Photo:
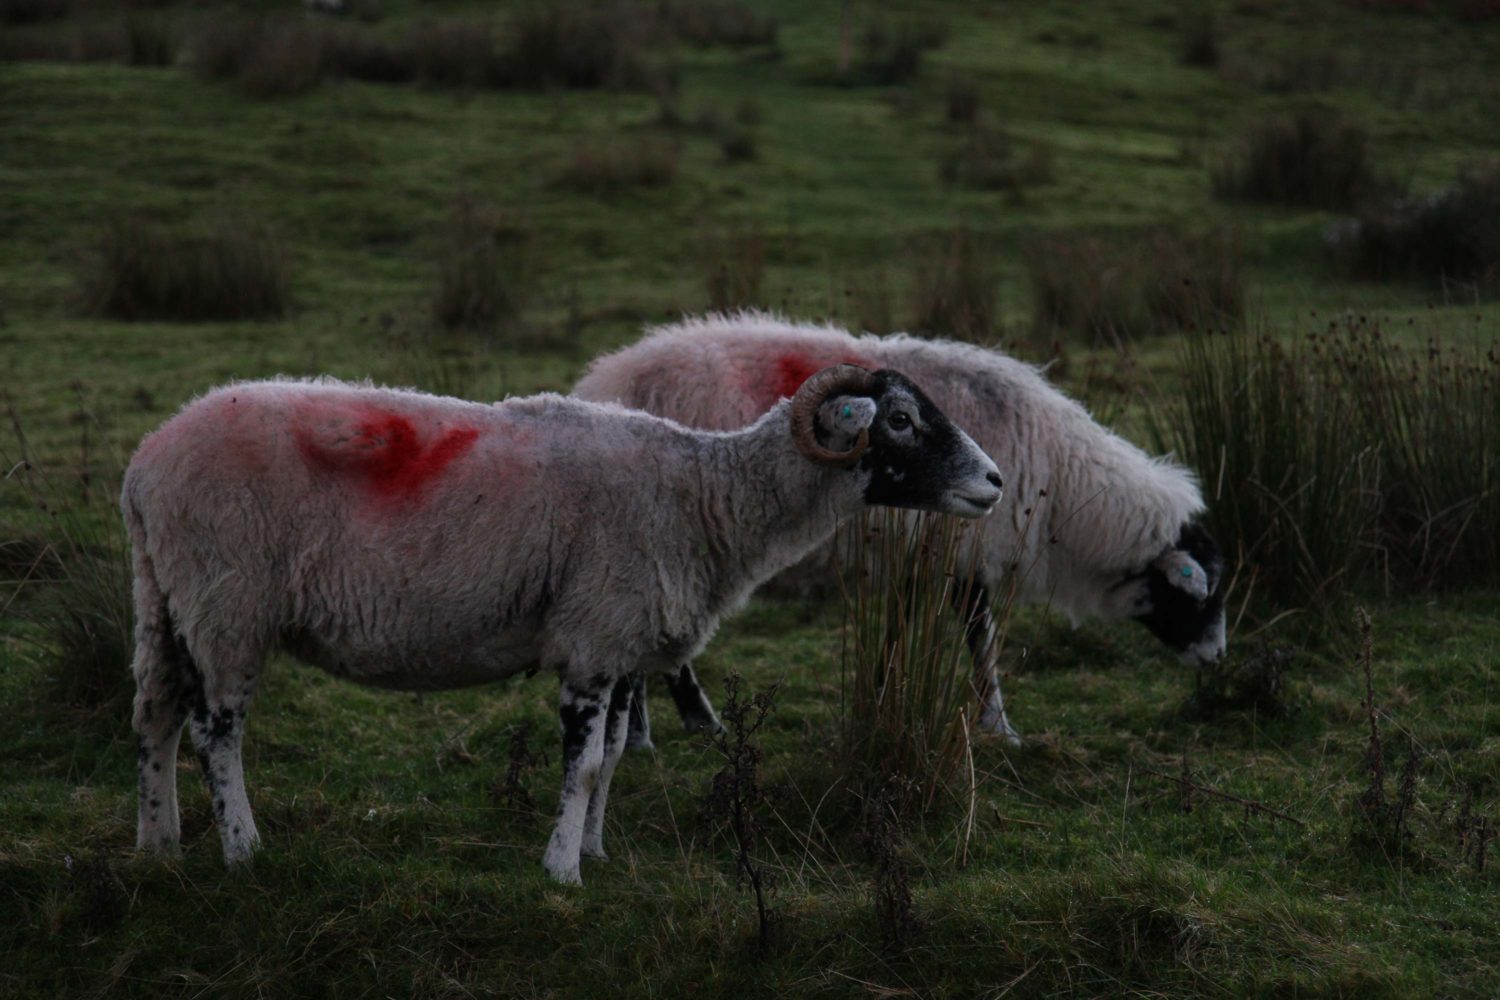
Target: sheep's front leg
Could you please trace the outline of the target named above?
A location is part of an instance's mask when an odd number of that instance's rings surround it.
[[[1021,737],[1011,725],[1005,712],[1004,699],[997,670],[998,638],[993,619],[988,588],[976,581],[970,587],[962,588],[953,597],[955,610],[965,619],[966,641],[971,653],[974,669],[974,684],[982,705],[978,725],[981,730],[1001,736],[1012,746],[1021,746]]]
[[[649,712],[646,699],[647,693],[646,677],[644,671],[638,670],[630,674],[631,696],[628,718],[628,733],[625,745],[627,749],[655,749],[652,739]]]
[[[605,714],[614,679],[608,675],[599,675],[580,683],[563,680],[559,709],[563,732],[563,780],[556,822],[543,859],[544,867],[553,878],[565,884],[581,885],[580,858],[586,815],[593,792],[600,778],[604,757]]]
[[[582,855],[602,859],[607,858],[603,845],[603,826],[605,809],[612,778],[625,746],[628,720],[631,716],[636,675],[622,677],[617,680],[612,690],[604,729],[603,756],[599,777],[588,803],[581,849]]]
[[[676,674],[669,675],[668,686],[686,730],[690,732],[701,730],[713,733],[720,731],[723,727],[710,702],[699,684],[690,664],[682,664]]]

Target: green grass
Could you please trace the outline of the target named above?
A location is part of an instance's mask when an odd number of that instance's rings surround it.
[[[1194,679],[1133,626],[1067,628],[1038,610],[1018,614],[1008,633],[1006,695],[1025,748],[975,743],[976,799],[941,799],[913,828],[907,848],[920,933],[905,952],[881,946],[860,800],[835,771],[841,613],[835,605],[762,597],[723,630],[702,664],[712,695],[737,670],[752,689],[782,683],[764,735],[767,844],[781,926],[769,952],[757,949],[754,901],[735,889],[732,854],[699,822],[699,802],[720,759],[674,729],[670,704],[658,700],[658,754],[627,756],[616,779],[609,820],[612,862],[587,866],[582,891],[550,885],[539,865],[556,791],[555,688],[544,679],[419,698],[359,689],[288,661],[273,662],[248,728],[246,772],[267,848],[248,871],[225,873],[195,764],[183,757],[184,857],[176,862],[133,858],[134,751],[126,717],[60,703],[42,593],[1,591],[0,626],[0,995],[600,995],[1200,995],[1493,996],[1500,984],[1500,859],[1478,872],[1456,842],[1451,805],[1469,786],[1492,817],[1500,794],[1500,594],[1397,594],[1374,602],[1376,697],[1393,753],[1411,736],[1425,749],[1408,850],[1388,857],[1356,834],[1367,726],[1344,607],[1264,625],[1251,607],[1230,640],[1237,657],[1268,641],[1290,647],[1284,712],[1188,710]],[[594,196],[554,184],[579,142],[660,128],[658,99],[640,92],[441,90],[327,79],[298,97],[252,100],[234,81],[199,82],[187,67],[0,61],[0,349],[4,384],[40,464],[65,480],[83,463],[105,484],[140,437],[191,397],[226,379],[320,372],[420,384],[482,398],[568,387],[591,356],[709,300],[702,253],[717,233],[755,233],[765,255],[758,299],[800,317],[855,317],[854,275],[881,275],[898,327],[916,315],[914,254],[960,224],[996,248],[999,332],[1022,341],[1032,314],[1024,250],[1051,233],[1229,226],[1241,234],[1247,313],[1279,331],[1310,332],[1346,308],[1448,340],[1495,339],[1485,307],[1437,300],[1427,285],[1350,283],[1323,256],[1319,237],[1334,213],[1215,203],[1208,168],[1256,121],[1304,99],[1261,85],[1258,69],[1309,47],[1340,63],[1319,98],[1361,123],[1374,164],[1431,193],[1500,141],[1500,25],[1324,2],[1222,5],[1219,71],[1180,65],[1176,4],[1141,3],[900,6],[884,11],[889,26],[917,17],[946,21],[947,39],[908,87],[832,86],[839,5],[767,4],[780,23],[775,47],[680,46],[677,106],[684,122],[755,102],[753,162],[727,162],[717,135],[683,128],[674,182]],[[267,224],[287,246],[291,310],[267,322],[131,323],[82,316],[75,277],[106,220],[124,210],[167,223],[230,212]],[[524,321],[486,338],[429,328],[445,221],[460,195],[479,199],[531,235]],[[973,79],[983,110],[1017,143],[1051,149],[1051,180],[1022,194],[943,184],[941,162],[963,132],[945,119],[948,80]],[[1107,354],[1076,357],[1057,377],[1133,430],[1141,424],[1136,387],[1168,397],[1180,383],[1176,339],[1137,344],[1129,369]],[[515,727],[529,723],[554,760],[523,778],[543,816],[515,812],[492,795]],[[1176,786],[1142,769],[1178,774],[1184,753],[1196,782],[1286,811],[1301,827],[1199,796],[1185,813]],[[491,16],[489,4],[389,1],[377,31],[397,38],[423,16]],[[0,483],[0,539],[50,536],[47,521],[9,479]]]

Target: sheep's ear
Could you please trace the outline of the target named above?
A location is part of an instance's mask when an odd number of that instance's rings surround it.
[[[1209,596],[1211,582],[1207,573],[1199,562],[1185,550],[1172,548],[1152,562],[1152,567],[1163,573],[1168,583],[1182,590],[1197,600],[1203,601]]]
[[[820,438],[824,439],[822,443],[831,450],[840,452],[847,451],[854,446],[861,432],[869,429],[877,412],[877,404],[869,397],[838,395],[827,400],[819,407],[817,423]]]

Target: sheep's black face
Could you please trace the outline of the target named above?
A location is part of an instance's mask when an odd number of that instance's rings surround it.
[[[869,504],[939,511],[969,518],[985,516],[1001,498],[1002,480],[993,462],[966,433],[953,424],[922,391],[900,373],[888,369],[875,372],[876,386],[872,396],[877,408],[869,428],[870,444],[858,467],[871,475],[864,497]]]
[[[1221,585],[1223,562],[1218,546],[1206,530],[1194,521],[1184,525],[1174,548],[1146,569],[1145,580],[1149,594],[1150,611],[1135,617],[1164,643],[1178,652],[1186,664],[1197,666],[1218,661],[1226,649],[1226,627]]]

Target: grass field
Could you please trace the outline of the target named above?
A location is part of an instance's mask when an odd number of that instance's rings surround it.
[[[1321,995],[1493,997],[1500,993],[1500,843],[1500,597],[1491,584],[1346,589],[1314,611],[1265,592],[1231,594],[1231,677],[1195,678],[1133,625],[1070,627],[1038,608],[1012,615],[1005,648],[1009,707],[1024,747],[974,740],[975,791],[939,801],[886,851],[872,846],[868,788],[840,766],[840,605],[765,595],[724,627],[700,666],[713,698],[735,672],[752,692],[780,684],[763,733],[760,861],[774,881],[772,939],[758,944],[756,901],[736,885],[733,847],[702,802],[722,758],[674,726],[670,702],[656,699],[657,752],[627,754],[615,782],[608,825],[612,861],[585,865],[583,890],[552,885],[539,866],[557,786],[556,686],[544,678],[421,697],[362,690],[285,659],[271,665],[248,727],[245,769],[265,848],[248,869],[226,873],[195,762],[182,758],[184,857],[167,862],[134,856],[135,780],[126,665],[80,689],[56,638],[58,584],[39,583],[48,544],[106,560],[116,540],[111,492],[134,443],[189,398],[226,379],[321,373],[398,382],[485,399],[570,386],[591,356],[725,295],[801,317],[904,328],[932,312],[923,280],[960,228],[988,254],[983,335],[1039,362],[1061,344],[1053,377],[1134,438],[1180,389],[1184,333],[1132,338],[1118,350],[1081,331],[1039,329],[1029,262],[1077,234],[1127,242],[1143,233],[1228,234],[1245,310],[1229,321],[1292,338],[1347,314],[1377,316],[1405,342],[1491,345],[1497,337],[1485,282],[1354,282],[1330,261],[1323,234],[1350,210],[1215,198],[1213,173],[1267,117],[1317,105],[1362,129],[1371,176],[1420,200],[1500,151],[1500,22],[1481,4],[1235,2],[1190,19],[1174,3],[851,4],[851,68],[840,74],[840,5],[756,4],[777,22],[772,43],[641,42],[659,82],[635,89],[362,81],[330,70],[301,93],[266,97],[193,70],[203,21],[246,9],[304,19],[294,4],[143,5],[131,15],[176,45],[169,66],[65,58],[0,60],[0,382],[13,419],[0,438],[0,553],[0,995],[677,996]],[[256,320],[123,320],[89,312],[86,291],[108,224],[266,231],[288,286],[282,315]],[[443,328],[433,314],[461,203],[477,205],[509,304],[479,330]],[[119,29],[112,10],[0,2],[0,52],[78,53],[85,33]],[[338,28],[397,44],[434,19],[494,25],[503,44],[514,6],[387,0]],[[1373,777],[1355,605],[1373,617],[1372,690],[1383,750]],[[877,885],[910,890],[900,927],[876,910]],[[50,481],[46,510],[24,486],[23,452]],[[914,74],[886,51],[924,34]]]

